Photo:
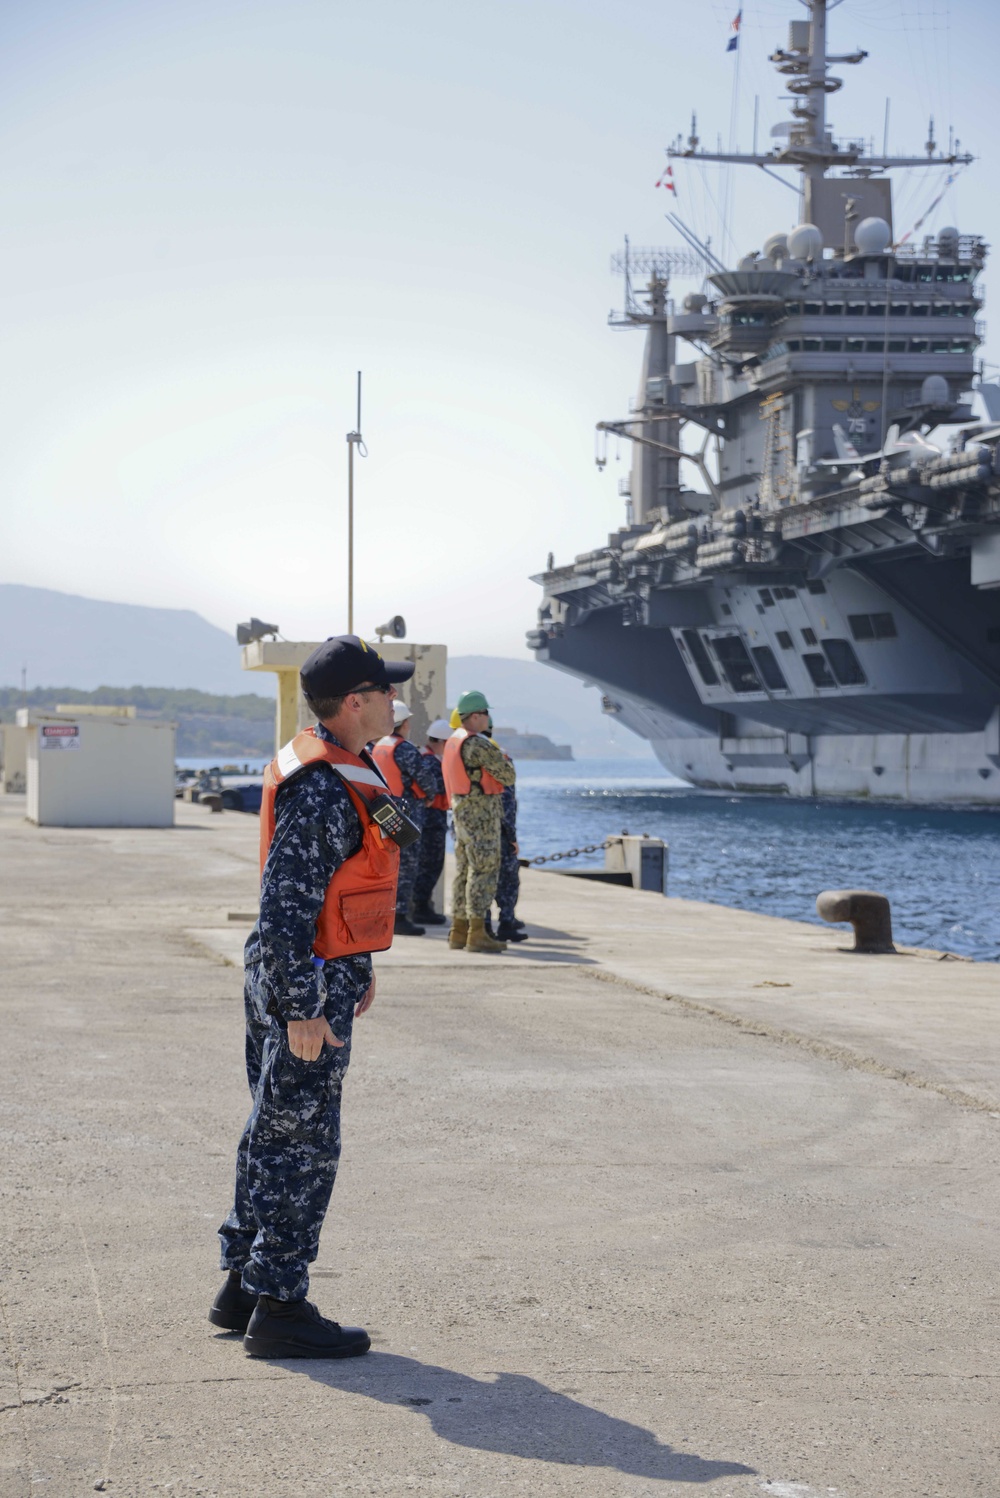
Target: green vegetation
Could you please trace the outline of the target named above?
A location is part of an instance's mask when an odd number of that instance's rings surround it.
[[[24,693],[16,687],[0,688],[0,722],[14,722],[17,709],[23,706],[54,709],[57,704],[91,704],[105,706],[135,705],[138,716],[177,722],[176,753],[183,757],[224,756],[228,758],[269,756],[274,750],[274,699],[247,693],[237,696],[217,695],[190,689],[172,689],[135,686],[127,688],[101,687],[90,692],[67,687],[39,688]]]
[[[22,706],[54,707],[58,703],[112,706],[134,705],[139,715],[170,718],[182,714],[194,713],[253,720],[272,720],[275,712],[274,699],[248,693],[237,696],[216,695],[192,689],[151,688],[136,685],[128,688],[102,687],[88,692],[68,687],[37,688],[24,693],[16,687],[0,688],[0,721],[13,721],[16,709]]]

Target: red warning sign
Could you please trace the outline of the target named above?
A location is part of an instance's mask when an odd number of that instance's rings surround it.
[[[48,724],[40,726],[41,749],[57,750],[76,749],[80,748],[80,727],[76,724]]]

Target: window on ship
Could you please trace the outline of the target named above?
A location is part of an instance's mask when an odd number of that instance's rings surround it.
[[[819,653],[807,653],[802,656],[814,685],[818,687],[835,687],[837,684],[830,671],[825,657]]]
[[[753,647],[751,652],[761,678],[767,688],[774,690],[787,690],[787,684],[778,664],[773,652],[769,646]]]
[[[822,641],[822,648],[838,683],[843,686],[864,685],[867,680],[857,657],[850,643],[844,639],[830,638]]]
[[[755,692],[760,690],[760,680],[742,639],[739,635],[725,635],[716,637],[713,641],[715,652],[730,688],[736,693]]]
[[[889,612],[870,613],[848,615],[848,623],[855,640],[861,641],[897,637],[897,632],[893,615]]]
[[[705,685],[712,686],[718,685],[718,677],[707,651],[700,636],[696,630],[686,629],[681,632],[682,638],[688,650],[700,677]]]

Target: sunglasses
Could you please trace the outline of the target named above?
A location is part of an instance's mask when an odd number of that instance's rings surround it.
[[[358,687],[351,689],[351,694],[362,695],[377,692],[386,695],[394,689],[391,683],[382,685],[371,685]]]

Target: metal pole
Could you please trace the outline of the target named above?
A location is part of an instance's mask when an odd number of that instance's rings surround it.
[[[347,604],[347,632],[353,635],[353,554],[354,540],[353,498],[354,444],[349,435],[348,440],[348,581]]]
[[[361,434],[361,391],[362,373],[357,371],[357,397],[356,428],[347,434],[346,438],[348,445],[348,567],[347,614],[348,634],[354,634],[354,455],[355,447],[359,448],[362,456],[367,455]]]

